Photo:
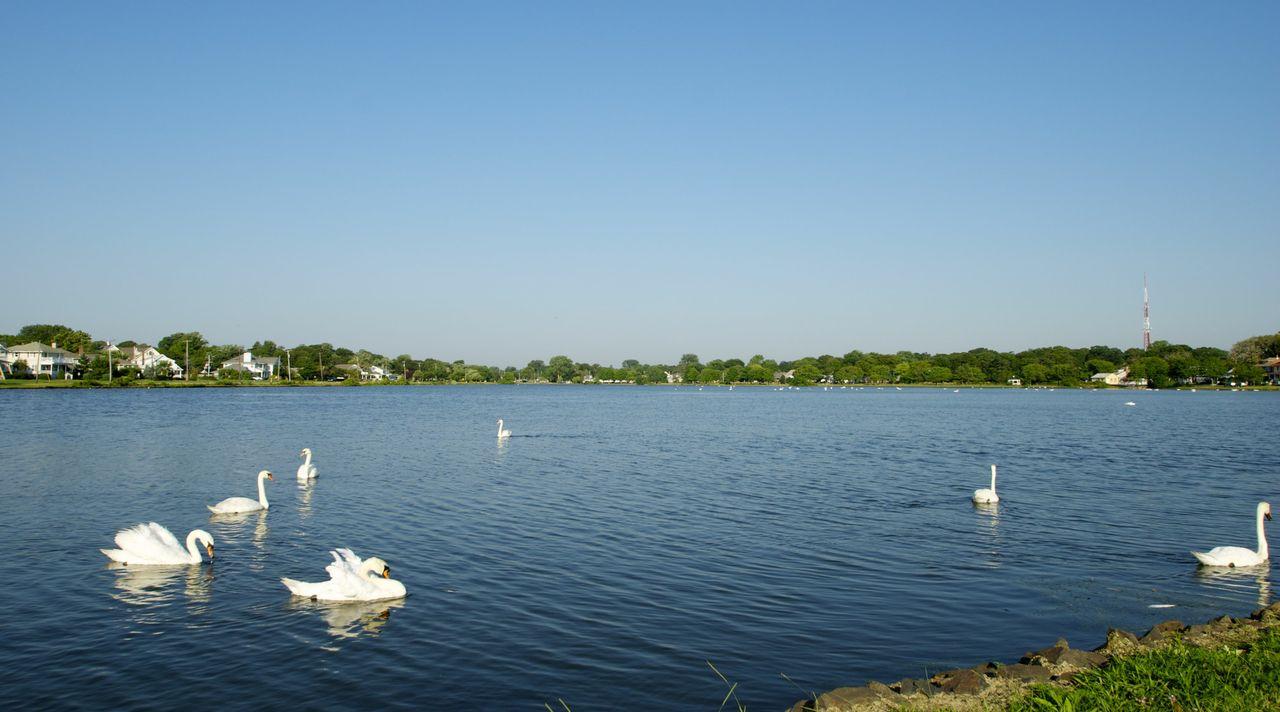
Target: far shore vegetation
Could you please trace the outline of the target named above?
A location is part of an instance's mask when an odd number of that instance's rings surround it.
[[[825,355],[778,361],[758,354],[745,359],[717,359],[704,362],[694,353],[668,364],[645,364],[631,358],[616,366],[577,362],[563,354],[529,362],[523,367],[485,365],[431,358],[417,359],[408,354],[390,356],[323,343],[285,347],[267,339],[250,345],[209,343],[199,332],[177,332],[160,339],[153,348],[184,370],[180,378],[158,364],[143,368],[121,365],[107,354],[108,344],[83,331],[61,325],[39,324],[22,327],[16,334],[0,334],[0,344],[7,346],[36,342],[71,352],[70,379],[38,376],[21,360],[9,364],[0,387],[200,386],[273,385],[512,383],[588,383],[738,385],[841,385],[1092,386],[1092,375],[1123,372],[1122,384],[1164,388],[1179,386],[1263,386],[1275,380],[1275,370],[1267,371],[1268,359],[1280,358],[1280,333],[1245,338],[1228,350],[1155,341],[1149,349],[1096,346],[1085,348],[1050,346],[1009,353],[980,347],[964,352],[935,354],[901,351],[891,354],[852,350],[840,356]],[[258,378],[231,363],[249,351],[256,358],[279,358],[278,366],[270,378]],[[110,344],[119,348],[146,347],[132,340]]]

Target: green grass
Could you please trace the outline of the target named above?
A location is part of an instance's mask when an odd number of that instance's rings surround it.
[[[1011,712],[1079,712],[1087,710],[1169,710],[1173,712],[1280,710],[1280,629],[1269,629],[1256,641],[1243,648],[1202,648],[1176,643],[1164,649],[1116,659],[1104,668],[1082,673],[1071,688],[1035,685],[1030,694],[1010,706]]]

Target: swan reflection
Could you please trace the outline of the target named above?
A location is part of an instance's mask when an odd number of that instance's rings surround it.
[[[1235,593],[1256,588],[1256,599],[1258,607],[1266,607],[1271,601],[1270,567],[1268,563],[1254,566],[1235,568],[1213,567],[1198,567],[1195,571],[1196,580],[1204,584]]]
[[[108,564],[107,568],[116,572],[114,585],[117,591],[112,594],[113,598],[127,604],[139,606],[147,606],[171,602],[175,597],[176,587],[174,586],[179,576],[185,573],[187,568],[199,569],[201,566],[128,566],[121,563],[113,562]]]
[[[298,487],[300,494],[299,503],[297,511],[300,519],[307,519],[311,515],[312,509],[312,499],[315,487],[315,480],[299,480]]]
[[[986,565],[992,568],[998,568],[1000,564],[1000,548],[1002,543],[999,526],[1000,522],[1000,506],[998,502],[986,503],[980,503],[974,502],[973,507],[978,516],[978,533],[985,545],[987,557]]]
[[[269,529],[267,522],[268,509],[254,512],[212,514],[210,517],[211,527],[217,532],[217,536],[230,542],[235,542],[242,539],[244,525],[251,521],[255,524],[251,537],[253,544],[260,549],[264,549]]]
[[[319,612],[327,625],[328,634],[336,638],[357,638],[363,636],[377,637],[390,619],[393,611],[404,606],[404,600],[397,600],[343,603],[326,603],[294,598],[287,606],[299,610],[313,610]]]

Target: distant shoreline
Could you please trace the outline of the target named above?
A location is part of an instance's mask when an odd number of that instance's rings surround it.
[[[66,380],[7,379],[0,382],[0,390],[103,390],[153,388],[266,388],[440,387],[461,386],[615,387],[711,389],[748,388],[811,390],[825,388],[835,390],[945,389],[1022,390],[1091,390],[1127,392],[1180,391],[1280,391],[1280,386],[1263,385],[1242,387],[1207,385],[1151,389],[1140,387],[1096,386],[1089,385],[1073,386],[1016,386],[988,383],[933,383],[841,385],[817,384],[798,386],[775,383],[706,384],[628,383],[553,383],[547,382],[525,383],[473,382],[450,381],[444,382],[408,382],[294,381],[249,381],[243,382],[202,379],[193,381],[171,380],[134,380],[124,383],[109,383],[101,381]]]

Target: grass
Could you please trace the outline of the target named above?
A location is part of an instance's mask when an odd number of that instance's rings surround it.
[[[1242,647],[1199,648],[1177,642],[1163,649],[1116,659],[1105,667],[1080,674],[1070,688],[1035,685],[1030,694],[1009,706],[1010,712],[1067,712],[1125,710],[1168,710],[1173,712],[1267,710],[1280,709],[1280,628],[1265,631],[1255,642]]]

